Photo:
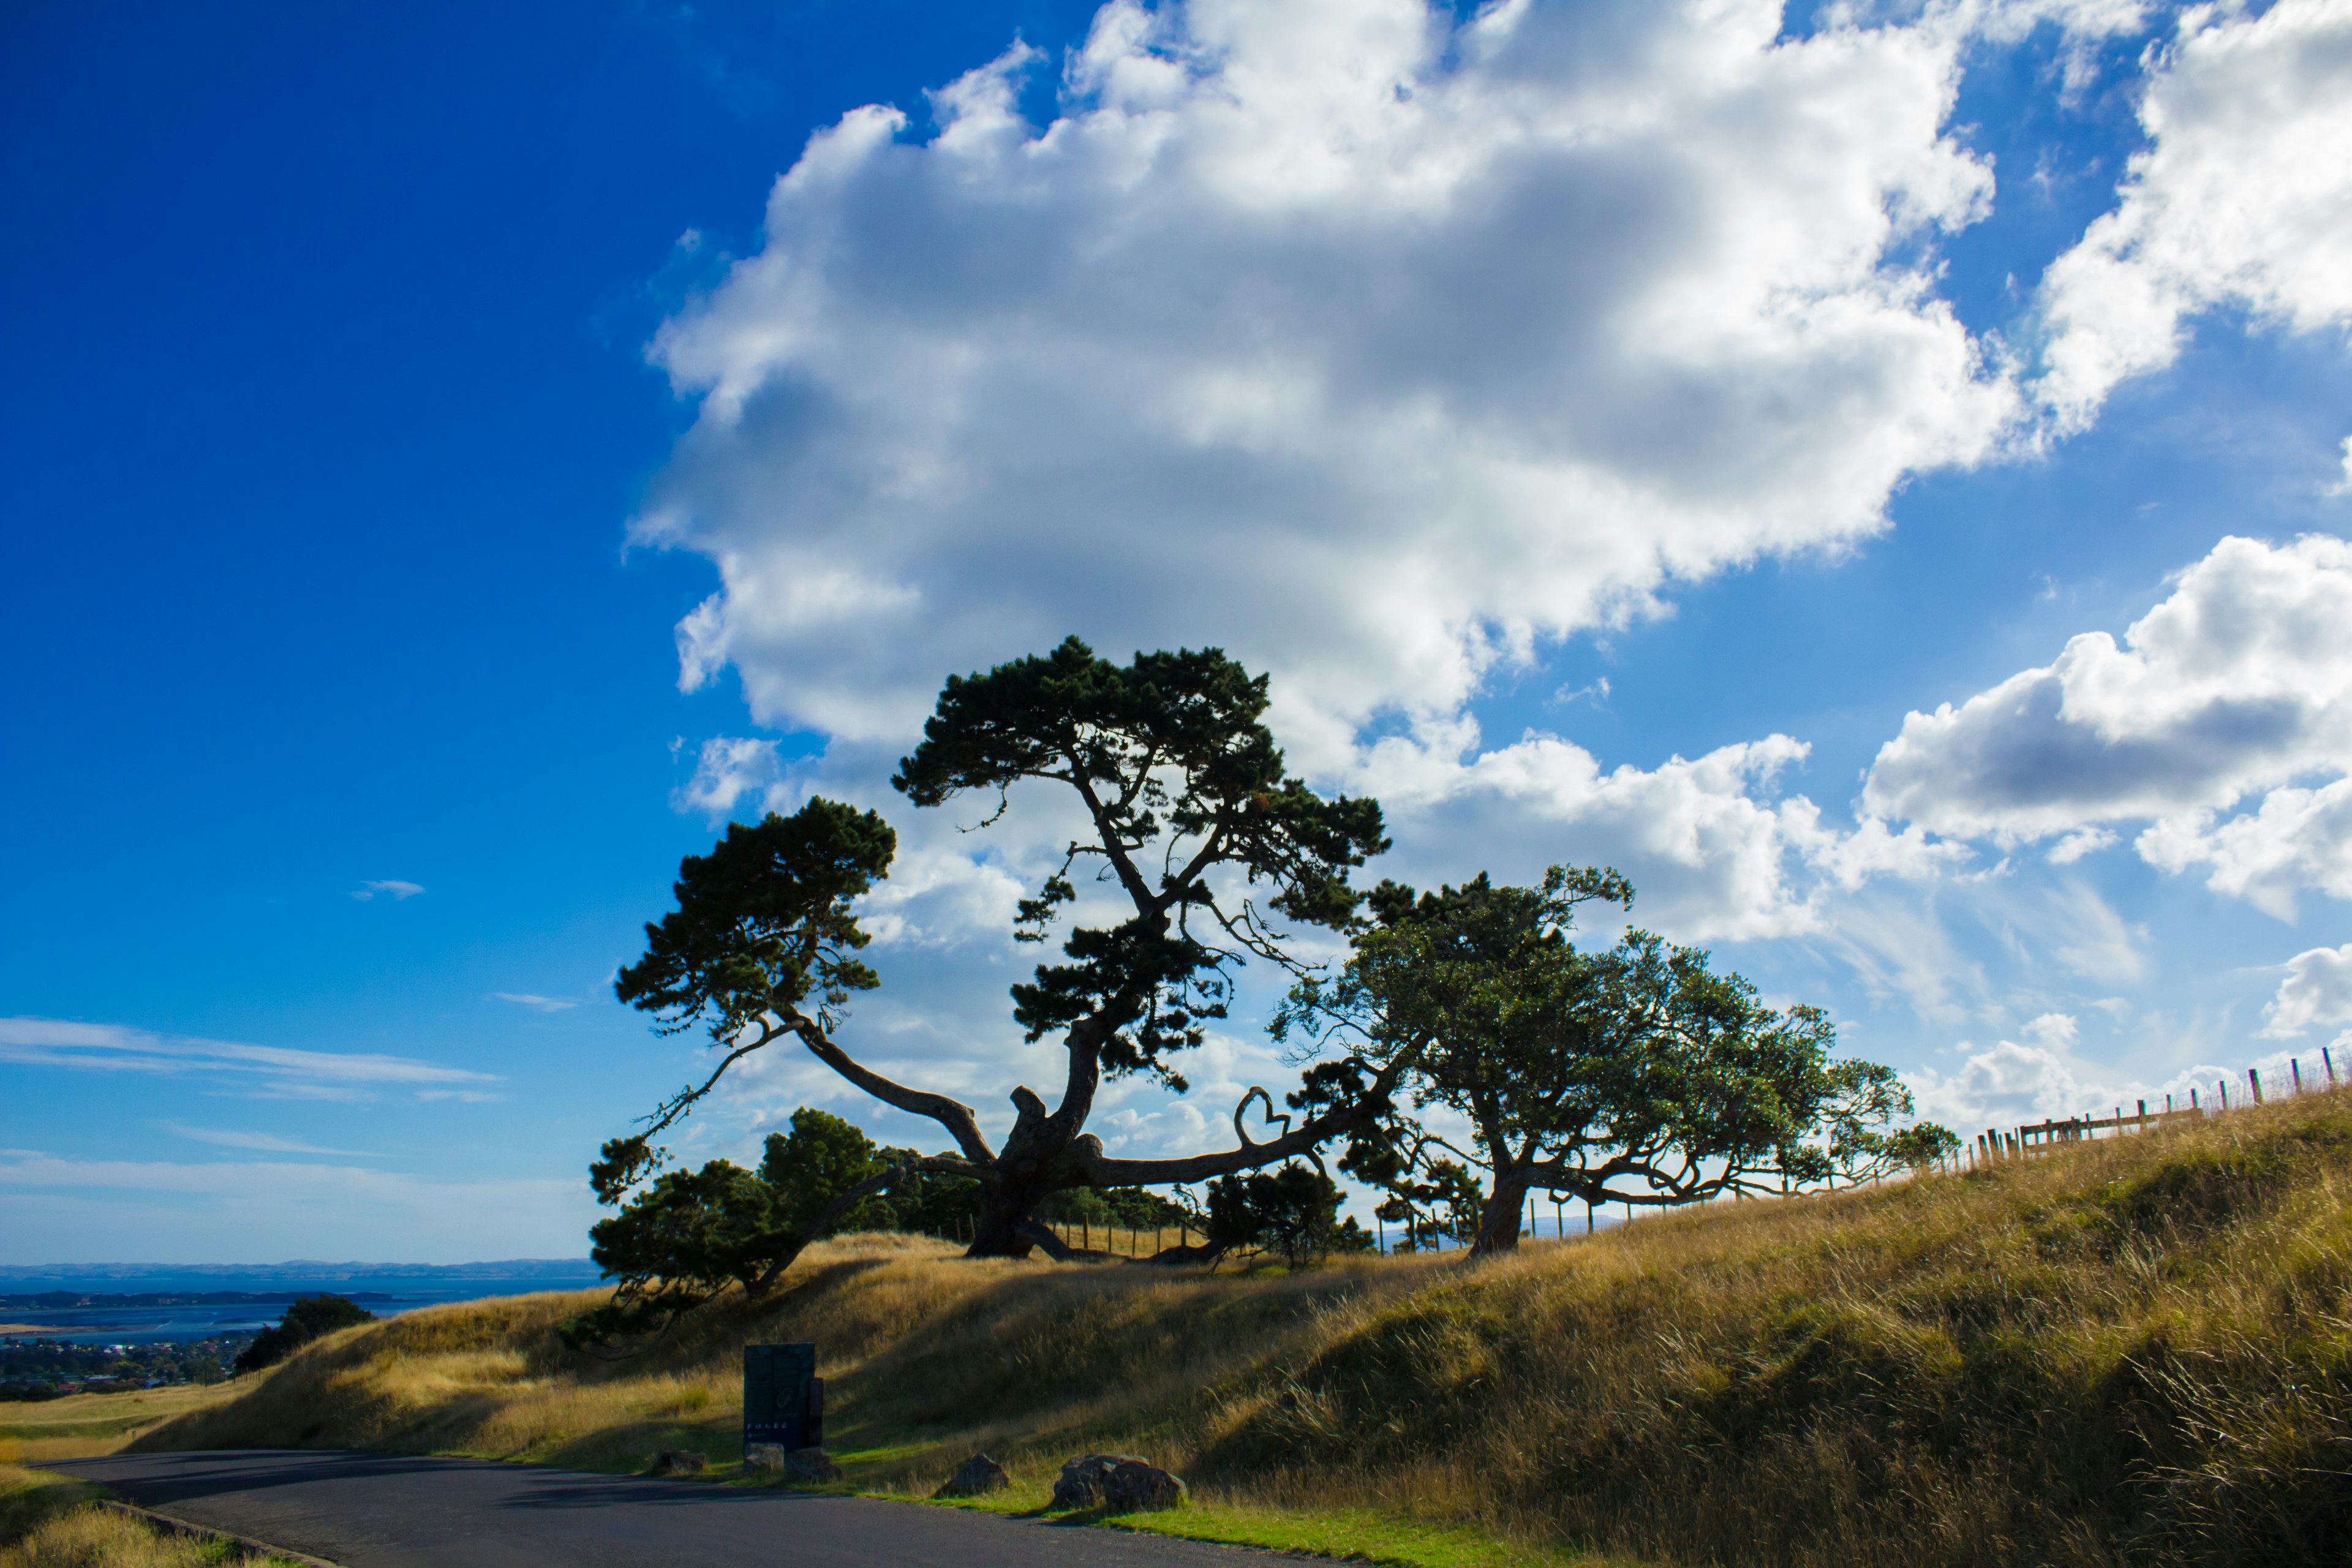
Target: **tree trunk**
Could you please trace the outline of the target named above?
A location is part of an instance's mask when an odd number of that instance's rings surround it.
[[[1493,1189],[1482,1207],[1477,1234],[1471,1251],[1474,1257],[1514,1250],[1519,1242],[1529,1184],[1524,1177],[1513,1178],[1497,1172]]]
[[[1037,1244],[1032,1236],[1024,1233],[1031,1226],[1030,1214],[1046,1194],[1044,1189],[1005,1181],[983,1185],[971,1243],[965,1257],[1027,1258]]]

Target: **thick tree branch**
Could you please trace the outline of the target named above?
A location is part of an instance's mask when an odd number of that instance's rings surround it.
[[[1120,1160],[1092,1153],[1081,1157],[1078,1172],[1082,1184],[1100,1186],[1158,1185],[1191,1183],[1262,1166],[1306,1153],[1354,1127],[1375,1120],[1394,1087],[1418,1054],[1417,1049],[1406,1051],[1380,1070],[1363,1097],[1318,1115],[1295,1131],[1266,1142],[1252,1143],[1244,1139],[1244,1147],[1218,1153],[1164,1160]]]
[[[906,1088],[862,1066],[827,1037],[816,1022],[793,1008],[782,1012],[783,1026],[798,1035],[813,1054],[841,1076],[877,1099],[898,1109],[939,1121],[949,1132],[967,1157],[976,1164],[992,1164],[996,1156],[980,1131],[974,1112],[968,1107],[944,1095]]]

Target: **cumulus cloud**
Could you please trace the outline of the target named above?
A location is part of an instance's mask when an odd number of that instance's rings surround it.
[[[1371,713],[1451,714],[1490,669],[1569,631],[1644,611],[1662,586],[1770,552],[1835,544],[1874,531],[1905,476],[1990,454],[2020,403],[1938,296],[1919,244],[1984,212],[1992,174],[1944,133],[1961,47],[1948,30],[1894,26],[1783,37],[1777,4],[1496,5],[1462,23],[1415,0],[1201,0],[1181,6],[1107,5],[1061,77],[1061,115],[1041,130],[1018,116],[1016,84],[1047,64],[1021,47],[933,94],[928,137],[895,109],[862,108],[814,137],[770,195],[764,247],[658,332],[652,356],[702,408],[638,521],[639,537],[708,553],[724,585],[678,627],[687,685],[732,663],[760,720],[886,745],[909,740],[942,675],[1087,634],[1108,651],[1213,641],[1277,676],[1285,736],[1308,767],[1339,766]],[[717,767],[711,799],[744,775]]]
[[[2086,1107],[2109,1097],[2107,1086],[2085,1079],[2084,1069],[2066,1050],[2071,1039],[2055,1047],[2040,1042],[2003,1040],[1979,1050],[1964,1042],[1958,1048],[1967,1054],[1962,1067],[1948,1075],[1927,1068],[1907,1078],[1921,1116],[1963,1130],[1997,1125],[2013,1125],[2051,1117],[2081,1113]]]
[[[736,737],[715,737],[701,743],[694,774],[673,796],[673,806],[681,811],[696,812],[715,819],[726,817],[747,794],[764,793],[777,784],[782,773],[775,741]]]
[[[2273,1001],[2264,1009],[2265,1026],[2262,1033],[2270,1037],[2293,1037],[2316,1026],[2352,1024],[2352,942],[2338,948],[2312,948],[2288,960],[2287,973]]]
[[[2284,547],[2230,537],[2179,578],[2171,594],[2116,640],[2102,631],[2076,636],[2051,665],[2024,671],[1958,706],[1912,713],[1874,762],[1862,795],[1865,810],[1956,837],[1989,837],[2002,845],[2066,835],[2051,858],[2063,863],[2101,847],[2108,823],[2148,821],[2137,844],[2148,862],[2173,870],[2210,863],[2210,886],[2289,919],[2299,887],[2352,897],[2352,543],[2313,535]],[[2258,795],[2257,810],[2224,816]]]
[[[178,1075],[217,1075],[248,1093],[291,1099],[361,1098],[379,1087],[494,1082],[495,1076],[403,1057],[369,1053],[320,1052],[157,1034],[125,1026],[24,1016],[0,1017],[0,1062],[94,1070]]]
[[[1475,864],[1503,876],[1530,876],[1546,861],[1608,862],[1628,872],[1639,891],[1641,919],[1685,941],[1739,940],[1809,933],[1821,928],[1819,899],[1826,889],[1852,889],[1872,877],[1927,878],[1967,856],[1960,846],[1932,843],[1922,831],[1867,820],[1851,833],[1826,826],[1810,797],[1780,792],[1784,773],[1804,762],[1809,747],[1783,734],[1727,746],[1695,759],[1671,758],[1653,770],[1625,764],[1606,771],[1589,751],[1559,737],[1532,733],[1507,746],[1480,752],[1475,725],[1464,719],[1441,734],[1386,738],[1370,746],[1349,784],[1380,799],[1412,848],[1408,858],[1459,868]]]
[[[2039,392],[2065,428],[2084,426],[2120,380],[2172,363],[2191,315],[2227,305],[2297,332],[2352,323],[2352,0],[2282,0],[2257,14],[2241,5],[2196,5],[2185,11],[2171,46],[2158,57],[2139,111],[2151,145],[2133,159],[2118,207],[2093,222],[2083,239],[2048,269],[2042,296],[2048,333]]]

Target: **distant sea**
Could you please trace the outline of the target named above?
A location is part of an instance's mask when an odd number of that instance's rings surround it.
[[[18,1299],[62,1292],[101,1297],[235,1297],[242,1300],[156,1303],[114,1301],[87,1306],[21,1304],[0,1306],[0,1337],[56,1339],[80,1343],[140,1343],[195,1340],[254,1331],[277,1321],[297,1297],[326,1292],[351,1297],[380,1317],[428,1306],[550,1290],[583,1289],[604,1282],[595,1266],[586,1259],[520,1259],[457,1265],[415,1265],[305,1260],[254,1266],[124,1264],[0,1266],[0,1297]]]

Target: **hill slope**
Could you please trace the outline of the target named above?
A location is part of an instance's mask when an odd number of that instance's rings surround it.
[[[1307,1515],[1342,1509],[1656,1561],[1837,1564],[2345,1562],[2352,1550],[2352,1102],[2328,1095],[2071,1150],[2021,1164],[1831,1197],[1717,1206],[1478,1267],[1427,1258],[1360,1261],[1289,1278],[1212,1277],[1130,1267],[966,1262],[917,1238],[856,1237],[814,1251],[769,1302],[724,1301],[638,1359],[609,1363],[562,1351],[551,1329],[591,1297],[546,1295],[420,1312],[315,1344],[238,1398],[148,1433],[139,1447],[314,1445],[451,1451],[603,1468],[639,1467],[657,1447],[696,1447],[733,1460],[743,1342],[815,1340],[828,1383],[830,1444],[860,1487],[926,1492],[977,1447],[1009,1460],[1034,1488],[1067,1454],[1104,1446],[1146,1452],[1184,1471],[1202,1498]]]

